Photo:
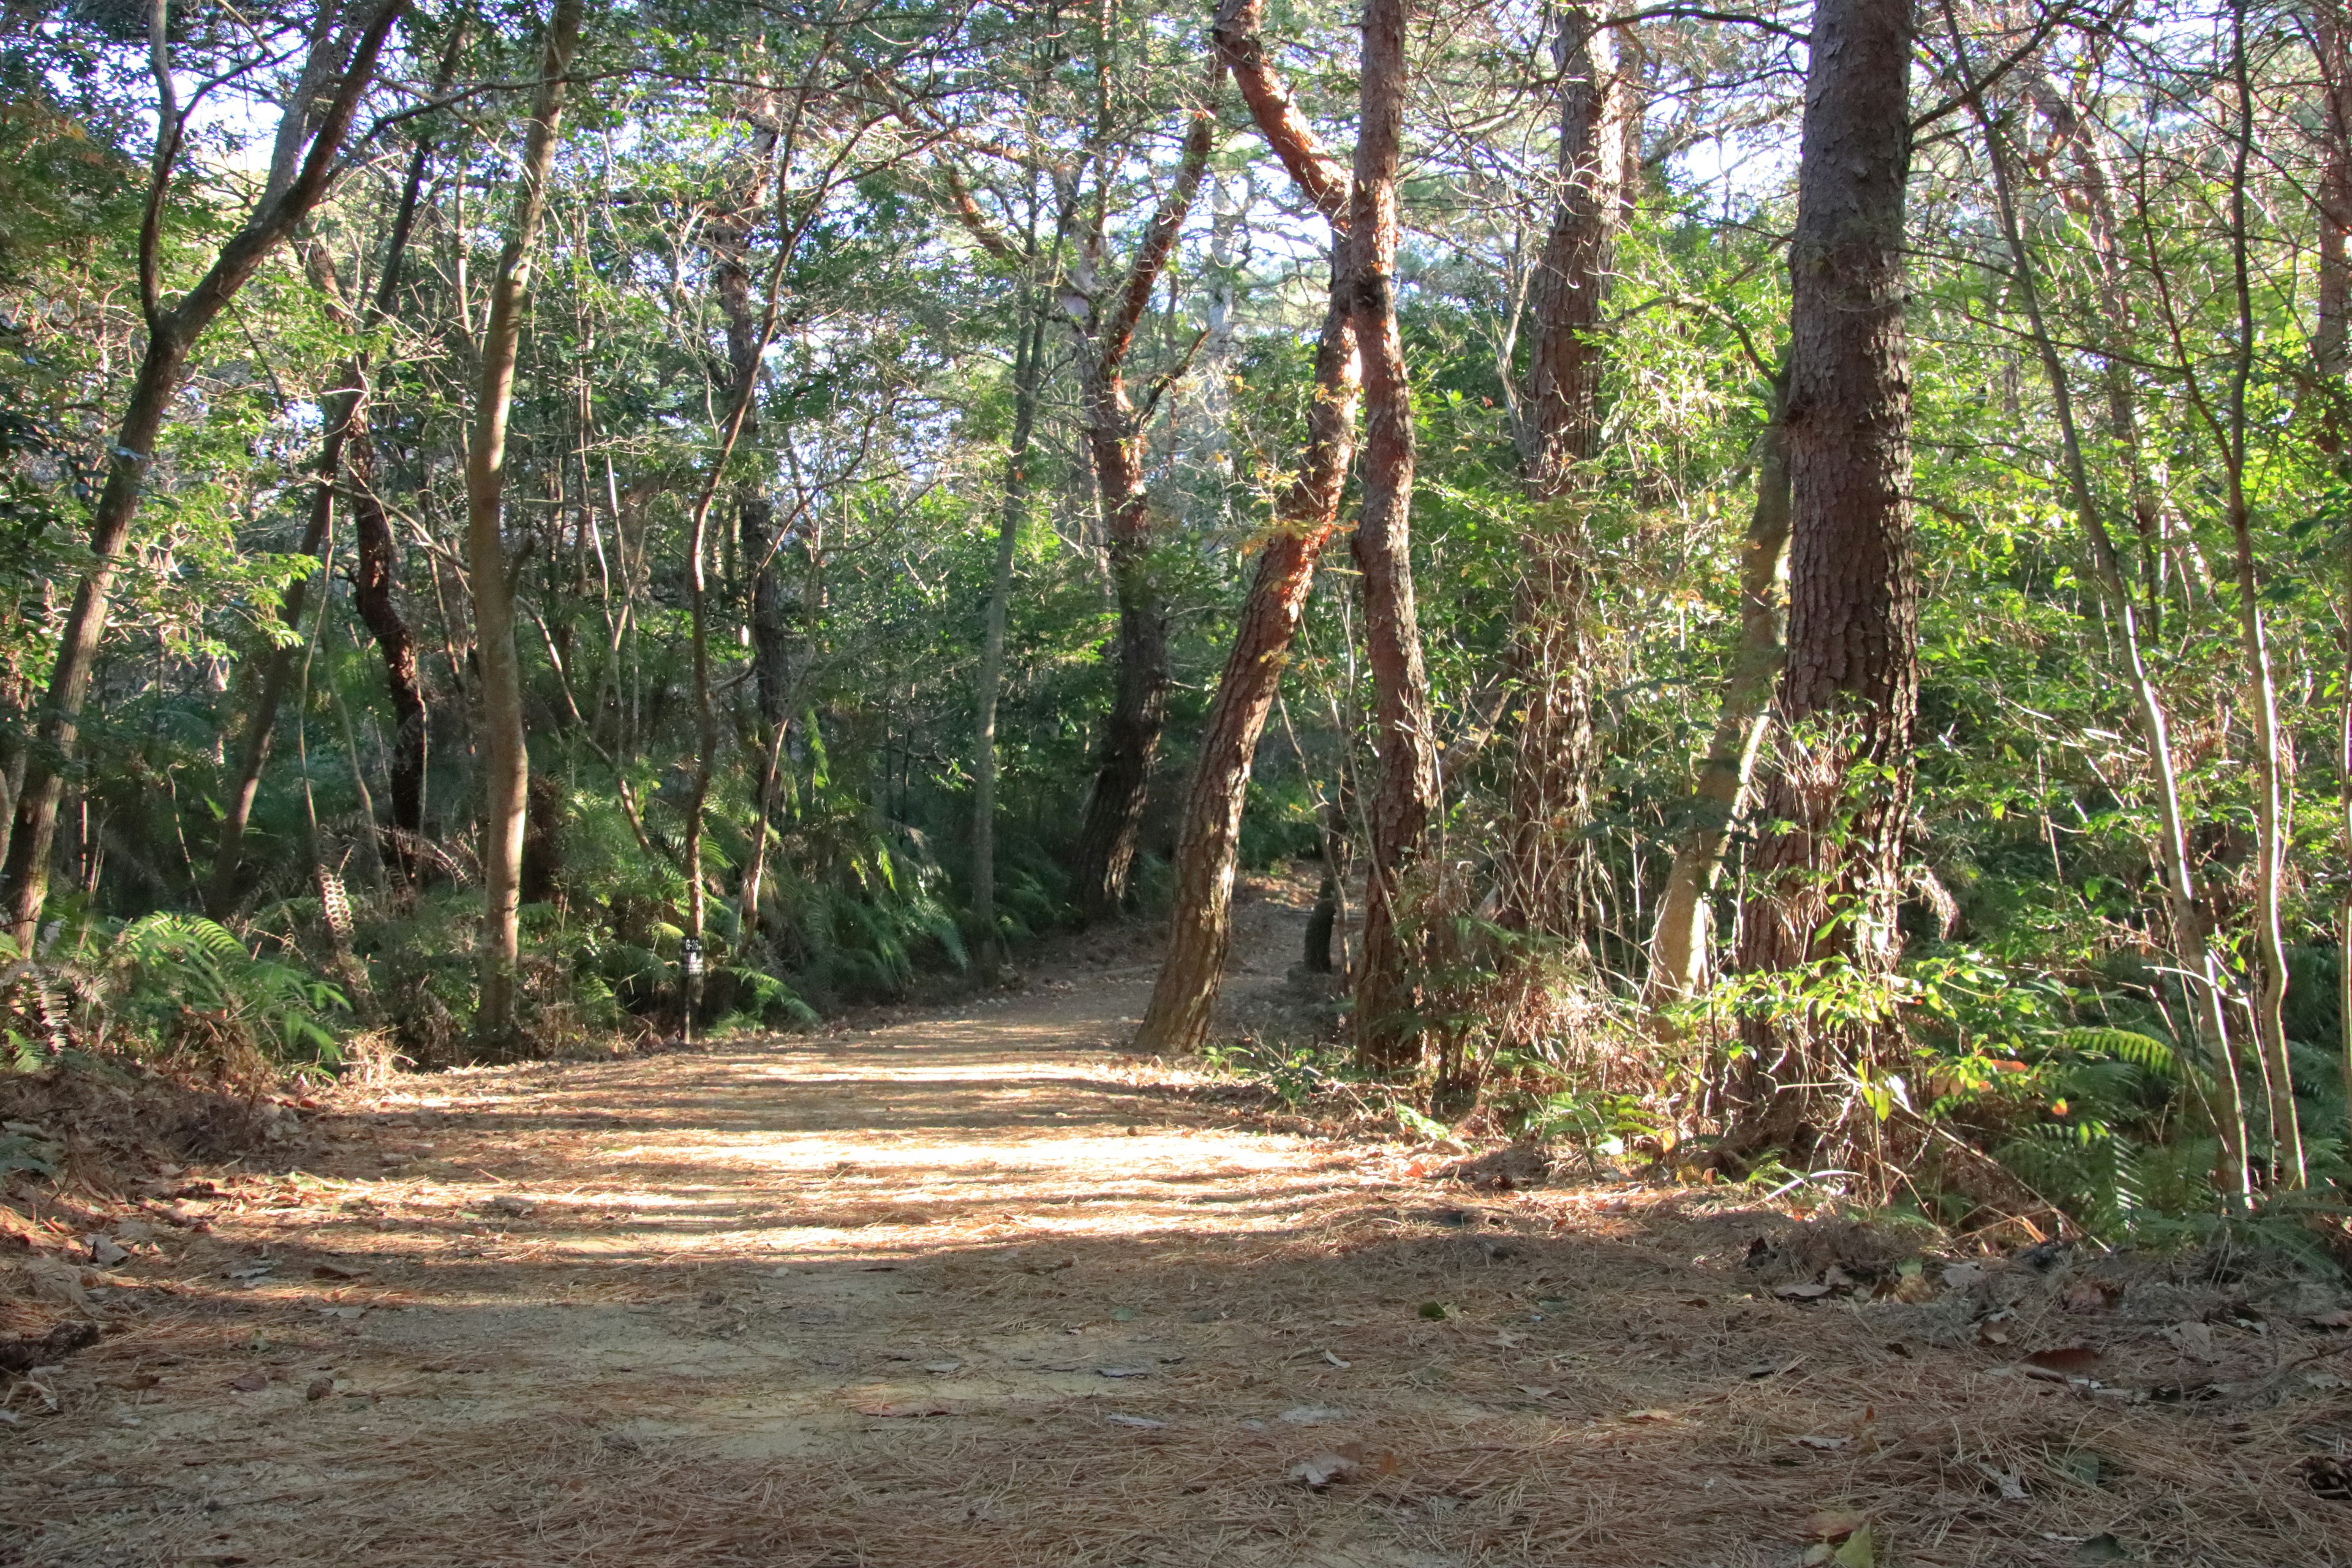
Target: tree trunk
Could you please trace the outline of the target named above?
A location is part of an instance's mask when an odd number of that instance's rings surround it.
[[[1623,219],[1629,93],[1618,72],[1613,36],[1587,6],[1562,12],[1556,57],[1562,75],[1558,204],[1530,292],[1531,358],[1520,432],[1523,468],[1533,507],[1525,530],[1512,660],[1519,712],[1499,872],[1497,924],[1538,940],[1509,948],[1506,963],[1515,983],[1502,1036],[1509,1044],[1527,1045],[1547,1031],[1554,1004],[1543,961],[1547,947],[1577,940],[1584,930],[1593,747],[1591,700],[1591,542],[1584,512],[1591,500],[1584,468],[1599,443],[1599,386],[1605,362],[1603,310],[1616,236]]]
[[[415,882],[423,862],[416,852],[422,837],[429,721],[414,637],[393,596],[400,557],[388,518],[375,490],[374,453],[364,406],[355,418],[343,457],[353,524],[356,563],[352,584],[352,608],[373,637],[385,674],[394,722],[388,767],[390,805],[387,860],[404,882]]]
[[[1769,703],[1783,663],[1784,575],[1788,552],[1790,499],[1786,445],[1776,388],[1773,408],[1756,443],[1757,494],[1740,562],[1740,628],[1717,719],[1687,810],[1688,816],[1654,919],[1645,998],[1653,1009],[1693,996],[1705,982],[1709,954],[1711,901],[1735,826],[1744,807],[1770,721]]]
[[[1137,1048],[1167,1055],[1190,1054],[1205,1041],[1231,939],[1230,907],[1239,835],[1255,752],[1278,689],[1285,657],[1300,621],[1320,551],[1337,526],[1339,500],[1352,452],[1359,368],[1353,321],[1342,290],[1345,241],[1336,258],[1331,301],[1317,349],[1315,397],[1305,463],[1277,502],[1275,531],[1264,547],[1212,710],[1185,806],[1168,946],[1137,1041]]]
[[[2320,0],[2313,11],[2313,37],[2324,92],[2322,164],[2318,205],[2320,236],[2316,325],[2313,337],[2314,370],[2319,381],[2320,447],[2332,458],[2339,481],[2347,477],[2347,370],[2352,368],[2352,339],[2347,339],[2347,312],[2352,312],[2352,257],[2347,257],[2347,236],[2352,236],[2352,33],[2337,0]],[[2340,832],[2346,862],[2352,865],[2352,539],[2348,539],[2343,563],[2344,667],[2338,746]],[[2352,1089],[2352,882],[2347,884],[2337,899],[2341,1080]],[[2347,1141],[2352,1142],[2352,1094],[2347,1094]]]
[[[1169,682],[1166,614],[1150,563],[1151,514],[1142,476],[1142,431],[1125,382],[1126,357],[1142,312],[1171,258],[1214,143],[1217,120],[1206,103],[1192,113],[1176,177],[1156,211],[1137,255],[1117,290],[1089,300],[1078,329],[1088,443],[1104,516],[1112,581],[1118,606],[1117,679],[1113,706],[1102,731],[1097,765],[1073,858],[1073,900],[1082,920],[1107,918],[1123,903],[1164,721]],[[1213,95],[1223,68],[1213,64],[1205,92]]]
[[[285,692],[295,673],[298,645],[272,645],[263,656],[255,699],[238,750],[239,764],[221,826],[205,899],[205,912],[215,921],[225,921],[235,906],[243,843]],[[352,418],[361,405],[362,369],[356,358],[344,362],[335,388],[323,398],[329,425],[318,463],[319,476],[299,553],[315,561],[330,531],[337,478]],[[288,585],[281,603],[280,620],[289,628],[299,632],[310,580],[307,574]],[[331,573],[331,561],[320,569]]]
[[[1024,288],[1021,330],[1013,369],[1014,422],[1008,451],[992,582],[985,616],[982,653],[976,681],[976,709],[973,750],[974,792],[971,847],[973,914],[981,933],[979,959],[982,981],[992,982],[1004,971],[1005,956],[996,910],[994,831],[997,797],[997,721],[1005,651],[1006,625],[1021,525],[1027,505],[1030,452],[1043,367],[1044,321],[1039,301]]]
[[[1353,1017],[1357,1058],[1363,1068],[1382,1072],[1412,1065],[1418,1057],[1419,941],[1400,901],[1438,796],[1434,742],[1410,562],[1410,507],[1416,459],[1410,391],[1396,308],[1395,272],[1399,222],[1397,175],[1401,152],[1409,7],[1405,0],[1368,0],[1365,12],[1350,225],[1352,253],[1346,291],[1362,361],[1366,415],[1362,471],[1363,502],[1351,552],[1362,575],[1368,656],[1374,685],[1377,774],[1368,805],[1370,850],[1362,955]]]
[[[400,556],[388,517],[377,493],[373,405],[363,401],[355,411],[345,443],[344,463],[353,528],[356,563],[352,581],[353,610],[373,637],[384,670],[394,721],[388,763],[390,807],[386,860],[407,884],[419,876],[429,724],[415,638],[394,599]],[[421,134],[414,145],[387,246],[383,272],[367,318],[371,326],[392,315],[397,306],[404,260],[432,151],[431,140]],[[436,75],[435,90],[445,93],[454,78],[467,30],[462,21],[452,27]]]
[[[583,0],[554,0],[518,185],[518,208],[494,278],[481,342],[481,377],[467,458],[467,543],[482,706],[484,811],[482,853],[486,906],[481,948],[481,995],[475,1026],[478,1044],[495,1053],[509,1048],[515,1030],[515,981],[520,954],[519,904],[529,773],[511,570],[501,531],[506,437],[514,386],[521,317],[530,274],[530,254],[546,206],[546,188],[565,95],[565,80],[576,47]]]
[[[29,952],[45,900],[57,823],[96,656],[106,626],[114,583],[162,427],[196,340],[283,239],[326,196],[359,101],[373,80],[378,55],[404,0],[380,0],[359,31],[299,165],[288,180],[275,181],[218,253],[204,277],[166,310],[153,270],[156,218],[174,159],[180,128],[172,105],[163,6],[157,5],[152,53],[166,111],[160,115],[148,220],[142,240],[142,280],[147,299],[147,344],[110,455],[107,476],[92,516],[89,537],[90,564],[79,584],[59,637],[46,698],[35,715],[0,892],[19,950]],[[298,152],[316,100],[307,92],[289,105],[278,136],[281,153]],[[318,37],[329,32],[322,16]]]
[[[2248,391],[2257,350],[2249,247],[2253,244],[2248,187],[2254,146],[2254,107],[2243,0],[2232,7],[2232,68],[2238,110],[2231,179],[2230,219],[2233,291],[2237,318],[2231,389],[2222,435],[2225,461],[2224,507],[2233,539],[2242,652],[2254,723],[2258,866],[2253,933],[2261,974],[2252,1005],[2268,1094],[2271,1135],[2277,1179],[2289,1190],[2302,1190],[2309,1182],[2284,1027],[2284,1008],[2290,975],[2283,929],[2283,884],[2289,845],[2284,799],[2287,742],[2280,727],[2277,689],[2262,608],[2247,483]]]
[[[1898,954],[1898,876],[1914,773],[1918,606],[1907,517],[1909,395],[1904,348],[1904,217],[1911,141],[1906,98],[1914,28],[1911,0],[1822,0],[1814,14],[1790,261],[1792,287],[1786,424],[1791,489],[1789,651],[1779,690],[1784,758],[1767,795],[1775,830],[1758,846],[1739,957],[1745,972],[1801,972],[1832,962],[1816,983],[1831,983],[1842,960],[1864,986],[1888,975]],[[1794,1163],[1809,1158],[1821,1133],[1814,1085],[1830,1084],[1880,1042],[1871,1027],[1822,1026],[1753,1014],[1742,1022],[1748,1051],[1730,1090],[1740,1122],[1726,1141],[1734,1153],[1777,1146]]]

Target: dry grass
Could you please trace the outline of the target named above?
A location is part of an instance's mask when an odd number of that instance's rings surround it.
[[[1444,1163],[1411,1151],[1260,1128],[1100,1048],[1140,1006],[1147,975],[1118,968],[936,1016],[697,1055],[393,1079],[310,1121],[302,1177],[211,1169],[219,1196],[147,1203],[155,1234],[96,1297],[111,1335],[65,1370],[5,1389],[0,1559],[33,1563],[1040,1565],[1787,1564],[1804,1554],[1823,1510],[1866,1514],[1889,1563],[2062,1565],[2095,1560],[2108,1537],[2140,1563],[2352,1563],[2352,1505],[2315,1492],[2296,1466],[2352,1442],[2347,1335],[2308,1326],[2326,1301],[2259,1271],[2100,1260],[1996,1268],[1954,1289],[1901,1275],[1902,1237],[1790,1217],[1720,1192],[1606,1185],[1495,1192],[1436,1179]],[[2101,1352],[2074,1384],[2027,1375],[2026,1352],[2077,1345]],[[1359,1467],[1321,1492],[1289,1479],[1294,1465],[1333,1451]],[[1811,1302],[1776,1294],[1836,1267],[1857,1289]]]

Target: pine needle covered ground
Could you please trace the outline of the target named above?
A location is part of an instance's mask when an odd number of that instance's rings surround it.
[[[2204,1254],[2171,1264],[2043,1252],[1958,1263],[1884,1231],[1799,1220],[1747,1194],[1617,1184],[1480,1185],[1445,1178],[1429,1155],[1238,1112],[1192,1076],[1118,1056],[1150,973],[1113,957],[998,1001],[677,1055],[392,1079],[300,1118],[299,1172],[262,1175],[234,1165],[156,1173],[119,1198],[19,1213],[3,1330],[94,1318],[105,1339],[0,1393],[0,1561],[27,1564],[2185,1564],[2352,1563],[2352,1338],[2336,1297]],[[1271,972],[1297,913],[1259,905],[1240,952]],[[126,1257],[60,1270],[71,1234],[109,1237]]]

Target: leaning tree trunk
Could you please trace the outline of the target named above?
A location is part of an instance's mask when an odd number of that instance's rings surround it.
[[[1558,47],[1561,89],[1558,204],[1530,292],[1531,363],[1522,407],[1522,462],[1533,510],[1522,536],[1522,563],[1511,663],[1519,714],[1498,873],[1498,925],[1535,940],[1507,949],[1509,1014],[1500,1024],[1507,1043],[1526,1045],[1546,1032],[1555,1003],[1545,954],[1582,933],[1593,769],[1591,566],[1585,467],[1598,447],[1605,301],[1615,239],[1623,218],[1629,95],[1618,70],[1613,35],[1587,6],[1564,11]]]
[[[1305,463],[1276,504],[1276,529],[1265,545],[1211,713],[1185,807],[1168,947],[1137,1042],[1138,1048],[1172,1055],[1196,1051],[1206,1037],[1230,942],[1232,889],[1245,798],[1255,752],[1277,691],[1285,656],[1298,626],[1321,549],[1336,528],[1340,495],[1351,457],[1359,374],[1354,325],[1342,291],[1345,240],[1336,257],[1332,300],[1318,346],[1315,394]]]
[[[1346,287],[1362,361],[1366,415],[1362,469],[1363,509],[1351,549],[1364,584],[1366,647],[1374,685],[1376,777],[1367,805],[1370,847],[1362,956],[1352,1017],[1359,1064],[1380,1072],[1409,1067],[1418,1058],[1419,943],[1400,899],[1438,800],[1435,749],[1410,561],[1410,506],[1415,463],[1414,433],[1395,293],[1399,214],[1397,182],[1402,128],[1408,0],[1368,0],[1364,19],[1350,227],[1353,259]]]
[[[1773,408],[1756,443],[1757,492],[1740,564],[1740,626],[1718,714],[1654,923],[1644,997],[1653,1009],[1691,997],[1705,982],[1710,946],[1711,900],[1769,727],[1769,702],[1783,663],[1783,578],[1789,541],[1790,477],[1776,386]]]
[[[390,805],[387,859],[404,881],[413,882],[419,874],[429,722],[415,637],[393,597],[399,557],[389,519],[375,489],[374,450],[362,409],[344,453],[353,528],[356,563],[352,583],[352,605],[374,639],[383,667],[394,721],[388,771]]]
[[[337,491],[349,497],[357,544],[353,606],[376,637],[386,668],[395,721],[391,774],[393,806],[392,860],[405,879],[411,871],[415,837],[420,831],[425,715],[412,640],[390,596],[396,557],[389,523],[375,490],[367,353],[362,349],[347,357],[323,403],[330,417],[318,467],[321,475],[300,552],[314,557],[328,531]],[[244,840],[287,684],[293,676],[294,647],[288,646],[269,649],[240,752],[240,765],[219,834],[205,905],[214,919],[224,919],[234,903]],[[414,149],[390,235],[377,293],[362,316],[355,317],[343,302],[331,260],[316,244],[303,247],[305,264],[334,324],[354,337],[378,324],[393,308],[425,173],[429,144],[421,139]],[[286,625],[299,627],[308,577],[289,585],[280,612]],[[437,86],[446,91],[464,30],[458,27],[445,53]]]
[[[501,530],[507,428],[513,395],[521,315],[530,274],[530,254],[545,209],[547,186],[565,94],[565,77],[575,51],[583,0],[554,0],[518,185],[518,207],[494,279],[480,349],[481,369],[474,424],[467,453],[467,542],[482,707],[484,814],[482,859],[486,903],[476,1036],[483,1047],[499,1052],[509,1047],[515,1030],[514,1000],[520,950],[519,908],[529,773],[512,576]]]
[[[1353,451],[1355,405],[1361,380],[1353,319],[1345,289],[1352,266],[1348,247],[1349,172],[1328,155],[1270,63],[1262,42],[1263,0],[1223,0],[1212,33],[1219,58],[1232,73],[1260,131],[1307,198],[1330,222],[1335,234],[1330,299],[1316,359],[1316,394],[1303,468],[1277,501],[1276,521],[1243,609],[1184,806],[1168,948],[1138,1040],[1159,1052],[1179,1055],[1197,1049],[1206,1037],[1230,944],[1232,886],[1249,776],[1266,716],[1278,693],[1282,662],[1298,626],[1320,551],[1336,527],[1339,500]]]
[[[1790,260],[1792,289],[1786,423],[1791,489],[1789,653],[1779,689],[1782,759],[1766,799],[1773,827],[1756,850],[1739,958],[1745,972],[1801,972],[1842,960],[1864,985],[1889,974],[1896,957],[1900,859],[1912,789],[1917,684],[1917,594],[1907,515],[1909,396],[1905,356],[1903,238],[1911,138],[1906,98],[1914,26],[1910,0],[1822,0],[1814,14]],[[1729,1089],[1738,1124],[1726,1141],[1732,1154],[1774,1147],[1802,1162],[1822,1136],[1817,1091],[1883,1043],[1874,1030],[1756,1015],[1742,1021],[1748,1051]]]
[[[1123,281],[1108,298],[1093,300],[1078,330],[1088,442],[1104,512],[1118,616],[1116,686],[1113,705],[1101,734],[1097,765],[1073,858],[1073,900],[1083,920],[1113,914],[1124,900],[1163,727],[1169,683],[1166,612],[1150,561],[1151,513],[1143,479],[1141,422],[1125,384],[1126,361],[1139,321],[1172,254],[1213,150],[1217,126],[1213,109],[1205,103],[1192,115],[1178,171]],[[1203,97],[1213,93],[1222,73],[1222,62],[1213,62]]]
[[[156,6],[152,49],[162,103],[148,218],[141,237],[141,267],[148,342],[110,450],[107,476],[91,517],[89,565],[78,586],[61,630],[44,702],[31,717],[33,731],[0,886],[9,928],[21,950],[29,952],[46,896],[57,823],[98,649],[107,625],[113,587],[160,434],[196,340],[280,243],[329,193],[359,102],[373,81],[378,55],[404,0],[381,0],[357,33],[346,58],[321,16],[314,55],[343,68],[320,85],[331,89],[297,168],[292,163],[317,101],[307,90],[289,105],[278,140],[286,179],[272,176],[262,198],[219,251],[204,277],[168,310],[162,304],[155,269],[161,203],[176,155],[181,129],[173,98],[163,5]]]
[[[429,722],[415,637],[394,599],[400,556],[393,529],[376,489],[373,404],[363,400],[354,415],[345,445],[344,467],[354,535],[355,564],[352,583],[352,607],[377,644],[393,714],[388,772],[390,807],[385,858],[404,882],[413,884],[420,872]],[[400,297],[405,252],[412,235],[432,151],[432,141],[421,133],[413,148],[368,321],[371,326],[393,315]],[[445,93],[454,77],[467,35],[463,22],[451,28],[436,73],[434,90]]]

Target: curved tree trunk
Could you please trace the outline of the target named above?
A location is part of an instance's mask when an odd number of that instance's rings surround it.
[[[1905,358],[1903,240],[1910,143],[1907,95],[1914,25],[1911,0],[1822,0],[1815,11],[1801,148],[1798,215],[1792,241],[1790,381],[1785,415],[1791,486],[1789,652],[1779,691],[1784,759],[1766,795],[1774,828],[1757,847],[1739,956],[1744,971],[1802,971],[1826,960],[1844,960],[1864,983],[1890,973],[1896,957],[1899,865],[1911,794],[1917,683],[1917,596],[1907,518],[1909,395]],[[1807,1159],[1822,1134],[1815,1092],[1878,1043],[1874,1030],[1753,1016],[1742,1021],[1748,1049],[1729,1089],[1739,1124],[1726,1140],[1730,1153],[1777,1146],[1793,1161]]]
[[[1088,443],[1104,515],[1118,613],[1118,674],[1113,706],[1102,730],[1097,769],[1073,857],[1073,901],[1083,920],[1113,914],[1124,900],[1164,721],[1169,681],[1166,613],[1150,563],[1151,514],[1142,476],[1141,420],[1130,399],[1125,378],[1126,360],[1139,321],[1172,254],[1216,140],[1214,110],[1205,102],[1192,114],[1176,177],[1158,207],[1126,278],[1108,296],[1081,294],[1086,309],[1074,324],[1079,336]],[[1213,94],[1222,74],[1222,61],[1213,61],[1203,95]]]
[[[390,805],[387,859],[404,881],[414,882],[419,873],[429,721],[414,635],[394,599],[400,555],[389,521],[375,490],[373,446],[362,408],[344,453],[356,552],[352,597],[353,609],[374,639],[384,671],[394,720],[388,772]]]
[[[1435,750],[1410,560],[1410,507],[1415,464],[1414,432],[1394,290],[1399,218],[1397,178],[1402,140],[1408,6],[1405,0],[1368,0],[1363,23],[1360,120],[1350,219],[1352,262],[1345,288],[1364,363],[1363,504],[1351,551],[1363,579],[1366,647],[1375,689],[1374,748],[1379,768],[1367,805],[1370,847],[1362,958],[1352,1018],[1360,1065],[1381,1072],[1411,1066],[1418,1058],[1419,941],[1400,916],[1401,895],[1438,801]]]
[[[1687,808],[1689,813],[1654,919],[1644,999],[1653,1009],[1690,997],[1705,984],[1708,960],[1711,900],[1770,723],[1769,703],[1783,660],[1784,575],[1789,541],[1790,477],[1777,391],[1774,408],[1756,444],[1757,495],[1741,557],[1739,633],[1715,729]]]
[[[1351,457],[1359,372],[1354,323],[1346,307],[1336,267],[1333,295],[1317,350],[1315,399],[1305,465],[1279,499],[1275,531],[1264,547],[1212,710],[1186,803],[1168,947],[1137,1042],[1139,1048],[1170,1055],[1196,1051],[1205,1039],[1229,947],[1231,896],[1241,825],[1255,752],[1278,689],[1285,655],[1299,624],[1319,552],[1336,527],[1340,494]]]
[[[97,653],[107,625],[113,587],[160,434],[196,340],[285,237],[327,195],[358,104],[373,80],[377,58],[404,0],[381,0],[361,23],[340,31],[324,11],[314,27],[314,64],[335,64],[331,94],[312,122],[314,98],[306,90],[289,107],[278,138],[279,155],[263,196],[219,251],[201,279],[167,310],[162,305],[156,271],[157,213],[176,157],[181,128],[173,97],[164,6],[156,6],[152,55],[163,103],[140,255],[148,341],[124,414],[112,441],[105,482],[92,513],[89,542],[91,563],[79,584],[60,633],[45,700],[35,714],[0,891],[9,928],[22,951],[30,952],[46,894],[57,823]]]
[[[518,209],[496,273],[481,342],[481,373],[466,466],[468,556],[482,704],[484,817],[481,858],[486,903],[476,1037],[480,1047],[494,1053],[507,1050],[513,1037],[516,969],[520,955],[519,908],[529,773],[511,570],[502,534],[506,435],[515,380],[521,313],[530,274],[530,254],[546,206],[546,187],[565,96],[565,78],[576,47],[583,0],[554,0],[518,185]]]
[[[204,900],[205,913],[215,921],[225,921],[236,905],[244,839],[271,746],[279,707],[295,677],[300,644],[274,645],[264,653],[254,700],[238,749],[239,767],[230,788]],[[318,479],[299,553],[315,560],[329,534],[337,478],[351,426],[362,398],[361,363],[356,359],[345,361],[334,388],[323,400],[329,426],[318,462]],[[310,584],[308,574],[289,584],[283,596],[279,618],[289,629],[299,630]],[[331,561],[320,571],[332,571]]]

